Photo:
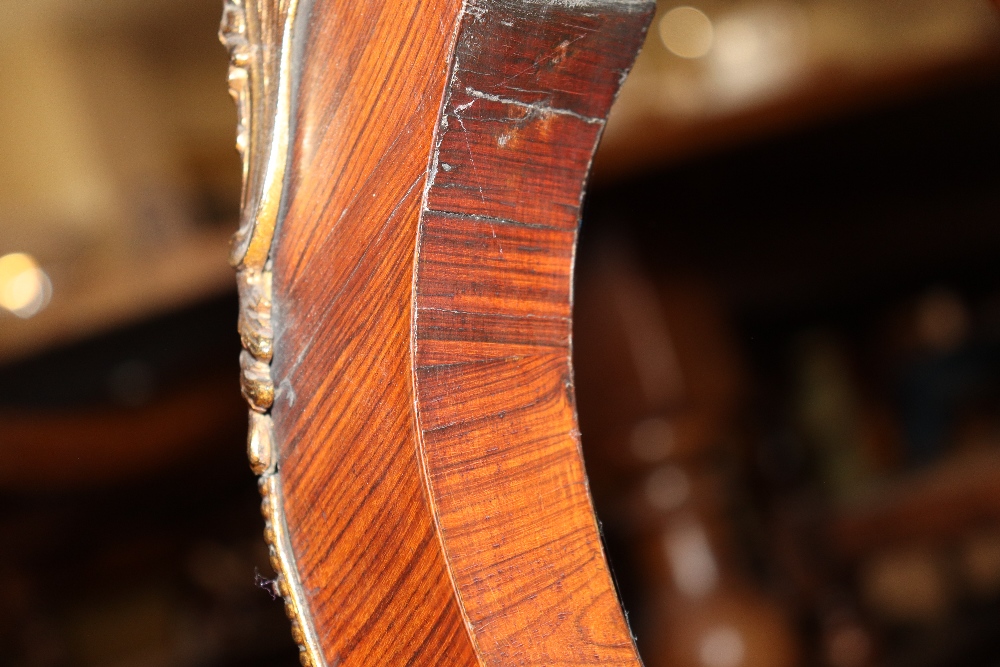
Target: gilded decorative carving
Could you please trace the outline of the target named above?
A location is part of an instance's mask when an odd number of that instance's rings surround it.
[[[276,224],[287,159],[291,88],[291,32],[298,0],[226,0],[219,37],[231,54],[229,77],[230,92],[237,104],[238,120],[237,147],[243,159],[243,185],[240,228],[234,238],[230,260],[237,269],[264,269]]]
[[[291,622],[292,637],[299,647],[299,658],[303,667],[326,667],[313,626],[302,606],[304,596],[294,570],[290,565],[289,557],[291,549],[282,511],[281,496],[281,484],[279,474],[262,475],[258,485],[262,496],[261,511],[265,521],[265,539],[268,545],[271,564],[277,574],[275,585],[283,598],[286,614]]]
[[[240,305],[238,328],[244,350],[240,357],[242,393],[251,407],[247,446],[251,468],[260,478],[266,538],[273,568],[277,574],[276,585],[283,598],[304,667],[322,667],[325,663],[306,610],[282,513],[281,489],[270,409],[274,399],[274,385],[270,371],[273,348],[271,277],[268,260],[278,216],[288,154],[292,76],[292,32],[298,0],[226,0],[219,35],[231,58],[228,80],[230,93],[236,103],[238,119],[236,147],[242,157],[243,177],[240,226],[233,239],[230,261],[237,270]]]
[[[238,283],[240,302],[245,306],[239,314],[238,329],[244,348],[261,361],[270,362],[272,355],[272,347],[273,333],[271,325],[271,289],[272,275],[270,271],[251,271],[245,270],[238,273]]]

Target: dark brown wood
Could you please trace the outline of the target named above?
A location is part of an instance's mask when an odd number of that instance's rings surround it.
[[[308,26],[293,108],[295,127],[281,219],[271,253],[274,276],[273,416],[284,512],[299,582],[327,665],[526,665],[639,664],[608,572],[587,488],[575,418],[570,359],[571,271],[582,186],[608,110],[643,36],[653,6],[646,2],[509,0],[366,2],[315,0],[301,24]]]

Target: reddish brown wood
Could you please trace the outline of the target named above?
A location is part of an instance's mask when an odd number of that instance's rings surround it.
[[[579,450],[569,354],[571,268],[582,187],[608,108],[639,46],[652,5],[613,1],[409,0],[389,3],[316,0],[311,8],[295,107],[296,125],[284,216],[274,246],[274,420],[286,517],[301,585],[328,664],[528,665],[637,664],[637,657],[606,568]]]

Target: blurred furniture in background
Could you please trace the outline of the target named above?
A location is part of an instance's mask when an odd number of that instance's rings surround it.
[[[4,8],[0,75],[8,101],[2,111],[0,186],[0,249],[3,254],[18,252],[32,255],[48,278],[51,294],[16,318],[6,311],[0,331],[0,360],[14,359],[162,313],[232,290],[231,273],[225,268],[225,249],[237,217],[240,182],[238,159],[231,147],[233,109],[224,87],[226,67],[224,54],[212,39],[220,10],[217,3],[193,0],[134,3],[43,0]]]
[[[260,536],[259,495],[245,467],[245,408],[239,396],[235,290],[226,255],[239,210],[240,161],[232,147],[234,112],[225,84],[227,57],[217,38],[220,3],[213,0],[125,1],[44,1],[5,4],[0,22],[0,79],[5,93],[0,126],[0,431],[0,630],[0,664],[24,666],[89,665],[298,665],[285,616],[270,590],[268,556]]]
[[[602,518],[627,541],[636,569],[629,575],[641,593],[631,604],[645,664],[655,667],[691,667],[730,663],[750,666],[790,667],[801,662],[799,643],[787,612],[745,573],[732,514],[745,499],[734,495],[734,472],[721,463],[734,455],[740,433],[736,414],[745,396],[745,374],[717,297],[695,276],[679,276],[657,285],[622,244],[606,243],[591,261],[581,267],[575,316],[575,350],[580,414],[594,494],[603,504]]]
[[[995,70],[1000,32],[995,7],[981,0],[882,2],[863,0],[765,0],[734,2],[708,0],[692,4],[661,2],[642,56],[624,88],[609,123],[595,167],[597,180],[623,177],[668,161],[676,161],[740,142],[820,122],[850,110],[880,104],[938,86],[979,78]]]
[[[874,64],[865,70],[880,83],[848,95],[850,76],[831,88],[853,111],[815,102],[818,91],[793,85],[741,107],[692,113],[649,112],[648,127],[688,133],[665,146],[651,129],[640,149],[661,163],[633,173],[609,157],[590,194],[579,254],[574,341],[583,439],[611,557],[645,660],[651,664],[745,665],[820,664],[832,666],[994,664],[1000,651],[992,631],[998,619],[998,488],[995,483],[998,424],[997,319],[1000,192],[996,41],[958,40],[965,54],[937,73],[923,66],[882,80]],[[707,67],[708,52],[689,60],[668,51],[669,35],[651,35],[662,55],[660,70]],[[996,11],[983,3],[977,32],[995,34]],[[700,7],[713,25],[741,9]]]
[[[6,362],[4,396],[0,411],[6,441],[0,479],[7,488],[98,484],[153,470],[175,461],[233,421],[235,403],[223,388],[233,388],[231,363],[221,358],[233,344],[215,312],[234,288],[225,252],[237,218],[240,183],[239,162],[231,146],[233,110],[224,86],[226,60],[215,39],[219,9],[214,2],[51,2],[7,7],[3,15],[0,79],[8,95],[0,141],[5,158],[0,172],[0,361]],[[236,311],[225,305],[221,320]]]

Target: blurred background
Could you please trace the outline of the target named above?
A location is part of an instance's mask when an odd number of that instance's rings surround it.
[[[619,589],[648,667],[902,667],[1000,664],[1000,122],[1000,11],[986,0],[708,0],[691,5],[661,1],[642,53],[612,113],[597,159],[584,215],[577,269],[574,357],[585,456]],[[235,111],[226,90],[227,55],[217,40],[219,0],[7,0],[0,11],[0,155],[0,535],[0,666],[295,665],[298,659],[280,603],[273,600],[255,482],[244,459],[245,410],[238,391],[235,278],[225,259],[238,212],[240,167],[234,147]]]

